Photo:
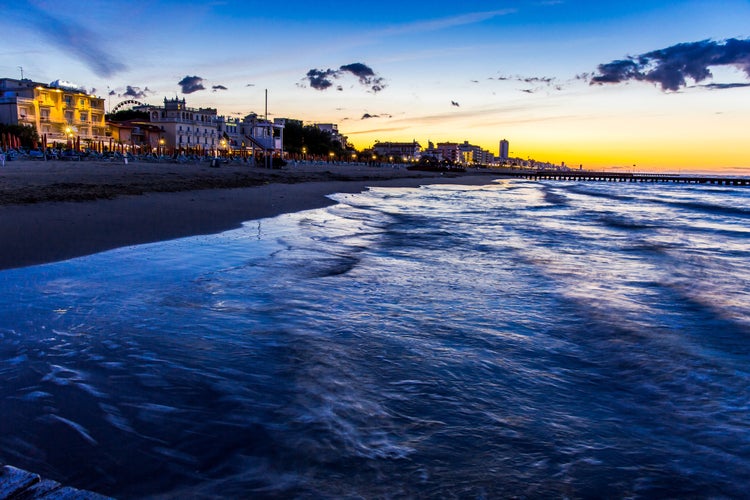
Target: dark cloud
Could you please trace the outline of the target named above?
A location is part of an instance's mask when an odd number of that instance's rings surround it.
[[[351,74],[358,78],[360,84],[369,88],[372,92],[376,93],[384,89],[386,85],[384,79],[380,77],[369,67],[362,63],[351,63],[353,64],[343,65],[338,70],[328,69],[324,70],[316,69],[309,70],[305,78],[311,87],[318,90],[326,90],[334,85],[333,80],[341,77],[346,73]],[[336,90],[343,90],[342,86],[338,85]]]
[[[711,84],[701,85],[701,87],[706,88],[710,90],[720,90],[738,88],[750,87],[750,83],[713,83]]]
[[[228,90],[226,86],[222,85],[216,85],[212,86],[212,91],[215,92],[219,90]]]
[[[373,118],[392,118],[392,115],[387,113],[376,114],[364,113],[361,118],[361,120],[363,120]]]
[[[724,41],[702,40],[704,41],[682,43],[636,56],[630,56],[626,58],[599,65],[597,73],[590,78],[590,84],[600,84],[621,83],[629,81],[643,81],[659,84],[664,91],[676,91],[687,86],[687,78],[699,83],[713,76],[709,68],[719,66],[733,66],[743,71],[750,78],[750,39],[729,39]],[[724,87],[732,84],[715,84],[714,89],[735,87]]]
[[[206,89],[203,85],[203,78],[196,76],[186,76],[177,84],[181,86],[182,92],[183,94],[187,94]]]
[[[459,107],[460,107],[460,104],[459,103],[455,101],[451,101],[452,106]]]
[[[369,87],[372,91],[376,93],[382,90],[385,86],[383,78],[376,75],[374,71],[368,66],[362,63],[353,63],[348,65],[344,65],[339,68],[339,72],[348,72],[357,77],[362,85]]]
[[[129,97],[135,99],[140,99],[148,96],[148,94],[152,91],[147,87],[142,90],[138,87],[128,85],[125,92],[120,96],[125,97]]]
[[[252,83],[248,83],[247,85],[246,83],[246,87],[253,87],[256,85]]]
[[[536,83],[549,84],[553,82],[555,78],[545,77],[527,77],[520,80],[521,81],[527,83]]]
[[[307,78],[311,87],[318,90],[325,90],[333,85],[331,78],[337,77],[337,72],[330,69],[324,70],[310,69],[306,75]]]
[[[109,96],[112,96],[117,95],[117,92],[114,90],[110,90],[108,93]]]

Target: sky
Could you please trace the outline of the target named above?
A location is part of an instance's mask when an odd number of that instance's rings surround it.
[[[591,169],[750,172],[750,0],[608,2],[583,0],[434,1],[426,2],[341,2],[329,0],[272,2],[221,0],[190,1],[0,0],[0,77],[26,78],[45,83],[60,79],[74,83],[105,99],[110,108],[127,99],[158,105],[166,98],[184,97],[189,107],[213,107],[226,116],[264,115],[267,89],[269,118],[288,117],[311,123],[335,123],[357,149],[369,148],[376,141],[471,142],[497,154],[500,139],[509,140],[511,156]]]

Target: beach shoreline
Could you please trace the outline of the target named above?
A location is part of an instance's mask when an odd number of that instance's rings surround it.
[[[8,163],[0,172],[0,270],[51,263],[122,247],[205,234],[213,234],[239,227],[245,222],[305,210],[325,207],[334,203],[328,196],[335,193],[357,193],[372,187],[417,187],[421,185],[443,183],[483,185],[501,175],[488,170],[446,175],[435,172],[417,172],[399,168],[353,164],[292,164],[277,171],[254,167],[241,163],[212,168],[206,164],[143,163],[117,164],[97,162],[43,162],[23,161]]]

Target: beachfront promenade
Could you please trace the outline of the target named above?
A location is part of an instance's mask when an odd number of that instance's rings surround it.
[[[511,171],[502,173],[507,176],[538,180],[546,180],[602,182],[624,182],[657,183],[669,182],[674,183],[726,185],[739,186],[750,186],[750,178],[742,178],[726,176],[687,175],[651,173],[622,173],[583,171]]]

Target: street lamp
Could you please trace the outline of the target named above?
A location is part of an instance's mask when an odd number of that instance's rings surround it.
[[[307,160],[306,154],[307,156],[307,150],[306,146],[303,146],[302,149],[303,160]]]
[[[160,156],[164,154],[164,148],[165,140],[162,138],[160,138],[159,141],[159,154]]]

